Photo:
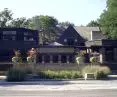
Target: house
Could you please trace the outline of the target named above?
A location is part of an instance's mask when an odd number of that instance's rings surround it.
[[[76,30],[85,40],[86,38],[85,45],[87,48],[87,53],[92,54],[96,54],[96,52],[99,56],[99,62],[103,64],[107,65],[112,69],[117,69],[117,65],[116,67],[117,61],[117,40],[111,40],[107,39],[105,35],[103,34],[99,28],[100,27],[75,27]]]
[[[19,49],[26,52],[29,49],[33,47],[38,49],[37,50],[38,54],[37,55],[37,62],[40,64],[70,64],[75,63],[75,58],[77,54],[81,51],[85,51],[87,56],[85,56],[87,60],[88,60],[90,56],[97,54],[99,58],[99,62],[103,64],[107,64],[113,69],[117,69],[117,65],[116,67],[117,61],[117,40],[108,40],[98,27],[74,27],[70,25],[67,29],[63,31],[59,38],[54,42],[50,44],[46,45],[39,45],[38,31],[34,30],[27,29],[23,28],[0,28],[0,42],[2,45],[0,48],[0,55],[2,56],[0,59],[3,60],[2,58],[4,57],[3,54],[5,55],[9,55],[8,58],[6,59],[11,59],[11,57],[10,55],[13,55],[13,49]]]
[[[82,49],[85,45],[85,41],[84,38],[81,37],[74,28],[70,25],[66,30],[64,30],[60,36],[56,41],[56,42],[50,44],[45,46],[40,46],[38,49],[38,60],[39,58],[38,62],[43,64],[48,63],[58,63],[56,64],[60,63],[58,64],[70,63],[68,64],[73,63],[75,63],[75,55],[76,55],[75,51],[77,46],[80,48],[81,47]]]
[[[76,26],[78,27],[75,27],[75,29],[86,41],[90,41],[93,40],[91,41],[96,40],[106,39],[105,35],[102,33],[99,27],[86,27],[82,26],[84,27],[80,26]]]
[[[106,39],[106,37],[101,31],[99,28],[100,27],[73,27],[70,25],[62,34],[55,42],[50,44],[50,45],[44,47],[44,46],[39,48],[39,59],[42,59],[38,62],[43,63],[55,63],[55,59],[56,61],[56,63],[61,63],[59,64],[68,63],[74,63],[75,61],[75,57],[77,54],[77,52],[84,50],[88,56],[86,56],[86,59],[90,59],[88,58],[93,55],[98,55],[99,60],[98,61],[103,64],[107,64],[113,69],[117,69],[117,65],[116,67],[117,61],[117,40],[110,40]],[[48,62],[47,60],[48,58]]]
[[[39,37],[38,39],[39,35],[38,37],[38,32],[37,30],[33,30],[24,28],[0,28],[0,43],[1,45],[0,50],[0,54],[1,58],[0,59],[1,61],[4,56],[6,57],[7,55],[8,57],[7,59],[11,59],[12,58],[8,58],[12,56],[10,55],[13,55],[13,49],[18,49],[22,51],[27,51],[29,48],[36,47],[40,44],[38,44]]]
[[[70,25],[63,33],[58,39],[57,42],[66,46],[66,45],[69,46],[84,46],[85,44],[84,45],[85,41],[84,38],[74,29],[72,25]]]

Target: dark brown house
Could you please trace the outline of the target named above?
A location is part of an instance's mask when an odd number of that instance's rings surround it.
[[[63,33],[59,38],[57,41],[59,43],[66,46],[84,46],[85,45],[85,41],[83,37],[81,36],[80,35],[73,27],[71,24]]]
[[[39,42],[38,43],[39,37],[38,39],[39,35],[38,37],[38,32],[37,30],[33,30],[24,28],[0,28],[0,45],[1,43],[0,50],[0,55],[2,59],[4,56],[8,56],[13,54],[13,49],[18,49],[22,51],[22,52],[26,51],[31,48],[33,47],[37,47]]]

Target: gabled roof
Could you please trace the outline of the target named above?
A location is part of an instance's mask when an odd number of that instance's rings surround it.
[[[74,28],[71,24],[63,33],[59,38],[57,41],[59,43],[64,44],[64,39],[69,39],[70,38],[77,39],[78,43],[83,43],[85,41]]]
[[[75,30],[84,38],[88,40],[91,40],[91,32],[98,32],[104,34],[100,31],[99,27],[88,27],[82,26],[84,27],[78,26],[74,28],[76,29]],[[101,36],[100,38],[102,38]]]

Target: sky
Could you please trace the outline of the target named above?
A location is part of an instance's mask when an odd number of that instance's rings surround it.
[[[68,21],[75,24],[77,26],[84,25],[84,26],[90,22],[92,20],[97,20],[97,19],[106,7],[106,0],[0,0],[0,11],[1,11],[5,8],[7,8],[13,12],[14,13],[13,16],[15,18],[23,17],[30,18],[36,15],[47,15],[55,17],[58,21],[63,22]]]

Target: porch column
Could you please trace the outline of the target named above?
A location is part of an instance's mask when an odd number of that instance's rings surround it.
[[[114,48],[114,61],[117,61],[117,48]]]
[[[58,55],[58,63],[61,63],[61,55]]]
[[[87,48],[87,50],[86,50],[89,55],[90,56],[92,52],[92,49],[91,48]]]
[[[69,55],[65,56],[67,57],[67,62],[69,65]]]
[[[100,51],[100,63],[102,63],[106,61],[105,58],[105,48],[101,48]]]
[[[43,54],[42,56],[42,64],[44,64],[45,63],[44,56]]]
[[[54,56],[50,55],[50,63],[53,63],[53,57]]]
[[[90,53],[90,51],[88,47],[86,51],[88,53]]]
[[[87,56],[87,60],[86,58],[87,62],[90,62],[90,59],[91,55],[90,57],[91,53],[89,48],[87,48],[86,50]]]

